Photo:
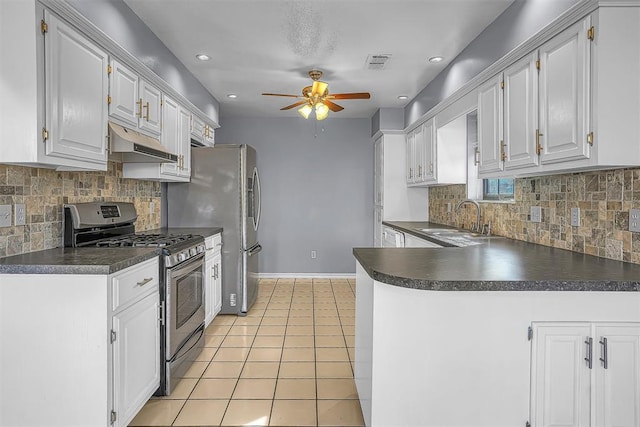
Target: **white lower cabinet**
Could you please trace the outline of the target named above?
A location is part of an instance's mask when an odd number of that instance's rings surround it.
[[[126,426],[137,413],[159,386],[160,376],[160,359],[159,355],[160,343],[159,325],[158,318],[159,309],[158,292],[153,292],[131,306],[114,315],[112,319],[113,359],[113,389],[114,393],[112,415],[115,426]]]
[[[205,303],[205,327],[208,326],[215,317],[221,311],[222,305],[222,237],[221,233],[205,238],[206,253],[205,256],[205,272],[204,289],[205,295],[204,299]]]
[[[159,386],[160,374],[159,258],[155,257],[112,274],[0,274],[0,326],[2,367],[0,371],[0,426],[87,426],[116,427],[127,426]]]
[[[640,323],[572,322],[538,322],[532,324],[533,339],[531,372],[531,425],[541,427],[563,426],[640,427]]]

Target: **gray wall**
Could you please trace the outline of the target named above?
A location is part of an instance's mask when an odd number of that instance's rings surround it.
[[[372,246],[373,224],[373,146],[370,136],[370,121],[366,119],[343,119],[330,117],[323,122],[298,118],[225,118],[225,125],[216,131],[216,143],[246,143],[256,148],[262,188],[262,214],[258,237],[264,249],[260,255],[260,273],[355,273],[355,263],[351,248],[361,246]],[[317,250],[317,259],[310,259],[311,250]]]
[[[475,39],[430,83],[405,107],[404,125],[408,126],[417,120],[437,104],[448,97],[483,70],[532,36],[580,0],[517,0],[499,16]]]
[[[142,21],[122,0],[66,0],[69,4],[111,38],[143,63],[208,116],[215,117],[215,112],[219,107],[218,102]]]

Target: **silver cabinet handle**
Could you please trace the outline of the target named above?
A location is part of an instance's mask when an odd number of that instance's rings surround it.
[[[599,360],[604,363],[603,364],[603,368],[608,370],[608,349],[607,338],[603,338],[598,342],[601,344],[602,348],[602,356]]]
[[[592,351],[593,339],[589,336],[586,341],[583,342],[587,345],[587,349],[586,356],[584,359],[587,363],[588,368],[592,370]]]
[[[138,287],[139,286],[143,286],[152,281],[153,281],[153,278],[151,276],[150,278],[146,278],[141,281],[137,282]]]

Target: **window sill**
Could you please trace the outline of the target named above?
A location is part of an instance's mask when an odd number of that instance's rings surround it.
[[[498,204],[516,204],[516,201],[514,200],[475,200],[479,203],[485,204],[489,203]]]

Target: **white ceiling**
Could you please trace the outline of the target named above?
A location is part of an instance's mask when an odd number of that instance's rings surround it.
[[[297,94],[312,81],[306,73],[312,69],[321,69],[332,93],[369,91],[372,95],[370,100],[346,100],[337,102],[346,109],[333,114],[348,118],[370,118],[379,107],[403,107],[409,101],[397,99],[399,95],[415,96],[488,25],[511,4],[513,0],[250,0],[124,0],[130,7],[221,104],[221,116],[285,117],[296,116],[296,109],[280,112],[279,108],[294,102],[293,98],[260,96],[262,92]],[[369,54],[392,54],[384,70],[376,71],[364,69]],[[427,58],[441,55],[446,59],[439,64],[428,63]],[[194,58],[199,52],[211,56],[211,61],[202,62]],[[238,94],[238,99],[228,99],[229,93]]]

